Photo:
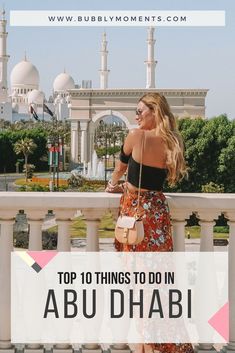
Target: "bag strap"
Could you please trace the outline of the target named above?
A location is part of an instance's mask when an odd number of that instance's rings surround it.
[[[140,166],[139,177],[138,194],[137,210],[136,215],[139,210],[140,204],[140,191],[141,187],[142,171],[143,157],[143,153],[145,141],[145,131],[143,131],[143,135],[141,149],[141,157]]]
[[[142,175],[143,153],[145,141],[145,131],[143,131],[143,135],[141,145],[141,156],[140,165],[139,176],[138,191],[137,206],[137,210],[135,214],[135,216],[139,217],[138,216],[138,212],[140,207],[140,195],[141,183]],[[125,197],[127,193],[127,186],[126,188],[125,186],[123,196],[125,200]],[[125,183],[127,182],[128,178],[128,168],[127,166],[127,171],[125,179]]]

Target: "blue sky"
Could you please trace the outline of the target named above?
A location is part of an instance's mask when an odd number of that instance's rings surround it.
[[[8,0],[5,4],[6,16],[9,20],[9,10],[137,10],[226,10],[226,27],[160,27],[155,30],[155,57],[158,62],[156,69],[156,88],[205,88],[209,89],[206,101],[206,116],[211,117],[225,112],[231,119],[235,117],[235,1],[231,0],[118,0],[69,0],[65,1],[51,0],[38,1],[26,0]],[[66,72],[72,75],[76,83],[80,84],[83,79],[92,79],[93,88],[99,87],[100,52],[101,38],[104,28],[80,27],[43,27],[10,27],[8,21],[8,53],[10,57],[8,68],[10,72],[14,65],[23,59],[25,49],[28,59],[38,68],[40,75],[40,89],[44,91],[47,97],[51,94],[54,78],[66,68]],[[146,83],[146,68],[144,62],[147,56],[147,46],[146,42],[147,28],[129,27],[106,27],[109,54],[108,59],[108,66],[110,70],[109,81],[109,88],[144,88]]]

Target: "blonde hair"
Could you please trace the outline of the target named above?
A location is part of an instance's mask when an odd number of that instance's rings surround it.
[[[177,182],[181,180],[188,175],[187,168],[184,157],[184,147],[183,140],[177,126],[176,120],[174,116],[170,110],[169,104],[164,96],[157,93],[148,93],[140,98],[139,102],[143,102],[146,106],[154,112],[156,123],[156,131],[158,131],[166,144],[167,148],[167,157],[166,164],[168,172],[167,180],[170,186],[174,186]]]

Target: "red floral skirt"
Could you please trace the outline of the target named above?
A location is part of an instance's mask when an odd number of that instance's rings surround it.
[[[126,245],[119,243],[115,238],[115,247],[117,251],[139,251],[143,252],[164,251],[173,251],[173,244],[171,230],[171,224],[168,204],[164,195],[161,191],[146,191],[140,193],[140,207],[139,211],[142,216],[145,234],[144,239],[139,245]],[[120,204],[120,213],[123,215],[134,216],[137,210],[138,198],[138,192],[133,193],[128,191],[121,197]],[[155,350],[164,353],[194,353],[193,346],[189,343],[166,343],[162,344],[154,343],[152,345]]]

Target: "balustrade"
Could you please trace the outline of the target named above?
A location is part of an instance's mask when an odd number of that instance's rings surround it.
[[[27,193],[1,192],[0,205],[0,222],[1,228],[0,241],[0,350],[4,353],[11,353],[15,351],[15,347],[11,344],[10,323],[10,256],[13,249],[13,229],[14,219],[19,210],[24,210],[30,226],[29,239],[29,250],[38,251],[42,250],[42,227],[45,216],[48,210],[53,210],[55,221],[58,226],[58,236],[57,251],[70,251],[70,225],[75,214],[79,209],[87,225],[86,240],[86,251],[99,251],[98,227],[100,220],[106,211],[111,211],[114,217],[117,218],[120,195],[101,193]],[[214,220],[223,212],[229,220],[230,231],[229,240],[229,308],[230,316],[229,343],[223,348],[223,352],[235,353],[235,280],[235,225],[235,194],[166,194],[171,212],[173,233],[174,251],[185,251],[185,225],[192,212],[196,212],[200,220],[201,230],[200,251],[213,251],[213,230]],[[54,344],[53,353],[70,353],[73,349],[70,344]],[[27,344],[24,349],[26,353],[40,353],[45,349],[39,344]],[[100,345],[94,343],[82,345],[82,351],[96,353],[101,351]],[[130,352],[130,347],[125,344],[115,344],[110,346],[110,351],[121,352]],[[214,348],[211,343],[196,346],[196,352],[213,352]]]
[[[229,299],[229,341],[226,347],[224,347],[222,352],[227,353],[235,353],[235,280],[234,282],[235,274],[235,212],[229,212],[226,212],[226,216],[229,220],[229,225],[230,229],[229,236],[229,247],[228,251],[229,261],[229,295],[228,293]]]

